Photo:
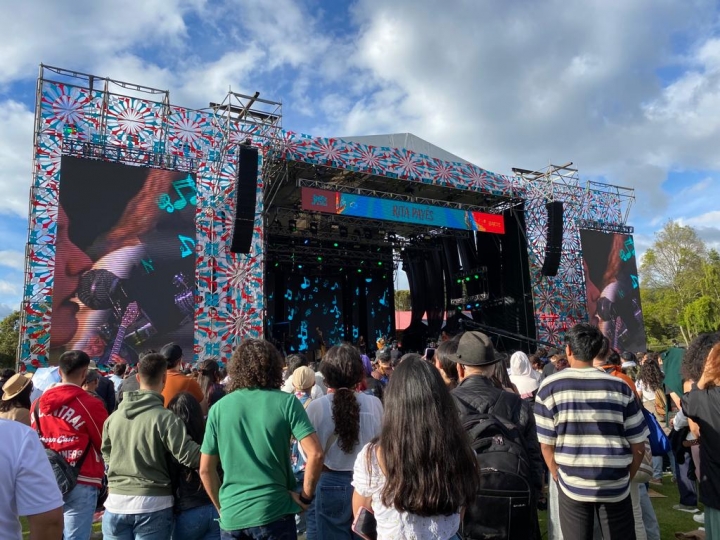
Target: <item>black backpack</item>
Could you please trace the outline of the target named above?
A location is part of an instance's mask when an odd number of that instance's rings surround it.
[[[465,540],[526,540],[535,538],[537,518],[530,480],[530,463],[524,439],[521,432],[513,423],[490,413],[477,415],[464,425],[478,460],[480,475],[477,494],[474,503],[466,507],[462,529],[462,535]],[[497,402],[502,400],[502,394]]]

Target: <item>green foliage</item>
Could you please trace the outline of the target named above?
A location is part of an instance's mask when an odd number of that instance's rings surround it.
[[[395,290],[395,311],[411,311],[411,305],[410,290]]]
[[[19,327],[20,311],[15,311],[0,321],[0,367],[9,367],[14,368],[17,362],[17,350],[19,343]]]
[[[709,250],[692,227],[683,226],[676,222],[668,222],[655,236],[655,241],[643,257],[640,269],[640,275],[642,280],[641,295],[646,331],[651,345],[667,345],[674,341],[682,341],[688,344],[698,333],[717,330],[720,325],[720,254],[714,250]]]

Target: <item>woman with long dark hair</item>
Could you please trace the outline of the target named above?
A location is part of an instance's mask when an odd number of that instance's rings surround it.
[[[364,367],[358,350],[348,343],[329,348],[320,367],[329,394],[312,402],[307,409],[308,417],[315,428],[325,455],[323,471],[317,486],[316,496],[307,516],[307,540],[339,540],[352,538],[352,488],[351,483],[356,456],[363,446],[379,434],[382,418],[382,404],[378,398],[355,390],[362,378]]]
[[[457,410],[445,383],[437,370],[423,360],[409,359],[398,366],[386,390],[385,411],[380,436],[364,447],[357,457],[354,468],[353,512],[356,516],[364,506],[374,513],[377,523],[377,539],[413,538],[419,540],[460,538],[461,510],[475,499],[478,482],[477,460],[459,420]]]
[[[449,390],[454,389],[458,383],[458,379],[457,364],[450,359],[450,355],[456,354],[458,344],[458,340],[448,340],[440,343],[435,352],[434,358],[435,366],[439,371],[442,378]]]
[[[175,518],[172,536],[172,540],[212,540],[220,538],[219,515],[206,492],[197,471],[183,466],[173,461],[171,468],[175,501]],[[184,422],[188,435],[198,444],[202,444],[205,432],[205,427],[202,408],[193,395],[186,392],[180,392],[170,402],[167,407]]]
[[[202,361],[199,367],[197,380],[207,404],[207,410],[226,394],[224,387],[221,383],[222,378],[220,372],[220,367],[217,361],[213,359],[209,359]]]
[[[649,354],[645,361],[641,366],[637,377],[636,384],[637,389],[642,397],[643,405],[657,416],[660,421],[664,420],[665,412],[665,398],[663,386],[664,375],[654,354]]]
[[[33,385],[30,379],[23,374],[17,373],[6,379],[0,379],[0,383],[2,386],[2,399],[0,402],[0,418],[10,420],[14,420],[29,426],[31,422],[30,413],[31,399],[30,397],[33,390]]]
[[[666,411],[666,400],[664,386],[663,387],[664,376],[657,360],[657,356],[653,353],[649,353],[640,368],[636,382],[636,387],[642,398],[643,407],[655,415],[656,419],[661,423],[665,421]],[[663,456],[653,456],[652,460],[653,464],[653,477],[650,481],[651,484],[659,485],[662,483],[663,461]]]

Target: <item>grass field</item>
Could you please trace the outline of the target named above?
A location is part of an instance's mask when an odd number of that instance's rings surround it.
[[[671,482],[671,476],[665,475],[663,486],[651,486],[652,490],[666,496],[663,498],[651,498],[660,526],[662,540],[675,540],[675,532],[687,532],[698,529],[698,525],[693,519],[691,514],[679,511],[673,509],[673,505],[678,503],[679,497],[676,485]],[[540,512],[541,529],[543,532],[543,537],[547,539],[546,512]],[[94,533],[93,538],[103,538],[100,534],[101,528],[99,522],[93,526]],[[23,526],[23,530],[27,531],[27,520],[21,519]],[[24,538],[28,538],[28,533],[24,532]]]

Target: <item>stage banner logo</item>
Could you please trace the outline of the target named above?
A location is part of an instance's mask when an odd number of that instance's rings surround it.
[[[55,361],[64,350],[81,349],[100,365],[121,362],[135,364],[141,352],[150,348],[159,349],[168,342],[176,342],[191,358],[194,338],[195,245],[196,179],[194,174],[64,156],[61,161],[55,275],[50,335],[50,360]]]
[[[586,283],[586,299],[589,322],[598,327],[610,341],[611,347],[620,352],[638,352],[646,350],[646,337],[641,306],[635,247],[632,235],[591,230],[580,230],[580,234]]]
[[[337,214],[363,218],[410,223],[432,227],[442,227],[454,229],[469,230],[499,234],[504,234],[505,229],[503,216],[493,214],[400,201],[310,188],[302,188],[302,204],[303,210]]]

